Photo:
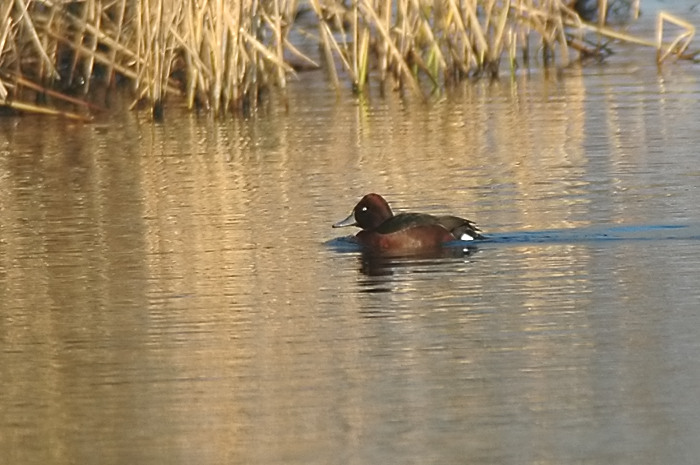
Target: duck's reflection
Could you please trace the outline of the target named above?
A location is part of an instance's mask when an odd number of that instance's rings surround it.
[[[400,271],[412,267],[419,267],[424,270],[427,267],[438,266],[454,259],[462,259],[474,255],[478,250],[476,246],[471,245],[464,247],[445,247],[427,251],[422,251],[409,254],[403,253],[385,253],[379,254],[367,251],[363,251],[358,258],[360,265],[360,272],[367,276],[379,277],[384,276],[391,276]]]

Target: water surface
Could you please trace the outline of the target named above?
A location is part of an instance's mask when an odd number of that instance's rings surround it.
[[[465,85],[426,105],[373,96],[361,103],[327,89],[321,76],[292,83],[288,113],[271,106],[246,119],[216,121],[194,115],[168,113],[165,124],[156,125],[131,112],[83,126],[48,118],[25,117],[0,119],[0,446],[6,463],[38,464],[101,463],[320,463],[694,463],[699,454],[700,414],[700,286],[700,170],[698,166],[700,90],[697,64],[675,64],[657,72],[651,51],[618,54],[603,64]],[[384,194],[396,209],[458,214],[477,221],[491,238],[465,254],[383,259],[338,247],[332,223],[346,216],[359,197],[372,190]]]

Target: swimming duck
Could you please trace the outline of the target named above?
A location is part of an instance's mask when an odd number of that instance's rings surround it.
[[[395,250],[439,248],[445,243],[457,240],[465,241],[483,239],[479,229],[473,222],[459,217],[449,215],[441,216],[436,216],[420,213],[402,213],[394,215],[387,201],[381,195],[371,193],[366,195],[361,199],[347,218],[332,225],[333,228],[356,226],[362,229],[355,237],[358,243],[373,250]]]

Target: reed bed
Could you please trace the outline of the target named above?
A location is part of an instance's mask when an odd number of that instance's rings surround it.
[[[146,101],[156,118],[162,117],[166,99],[176,96],[190,108],[202,108],[216,115],[244,112],[256,106],[264,92],[272,88],[284,89],[289,78],[298,77],[298,70],[323,67],[332,83],[339,88],[348,83],[355,92],[363,92],[371,82],[424,97],[465,78],[496,77],[505,70],[512,72],[533,66],[567,66],[571,61],[589,57],[602,57],[609,52],[608,40],[626,41],[656,48],[659,63],[672,57],[695,59],[696,55],[687,51],[695,32],[692,25],[665,13],[659,16],[656,39],[634,37],[607,25],[608,0],[597,0],[597,20],[584,22],[573,0],[309,0],[305,2],[289,0],[8,0],[0,5],[0,105],[22,111],[56,114],[85,120],[96,109],[94,90],[126,85],[133,91],[134,105]],[[317,39],[319,54],[302,53],[289,37],[293,34]],[[668,40],[663,29],[672,23],[677,32]],[[633,17],[639,0],[630,0]]]

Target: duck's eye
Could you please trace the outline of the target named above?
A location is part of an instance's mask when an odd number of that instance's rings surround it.
[[[368,207],[364,206],[363,206],[361,210],[362,212],[366,212],[368,209]]]

